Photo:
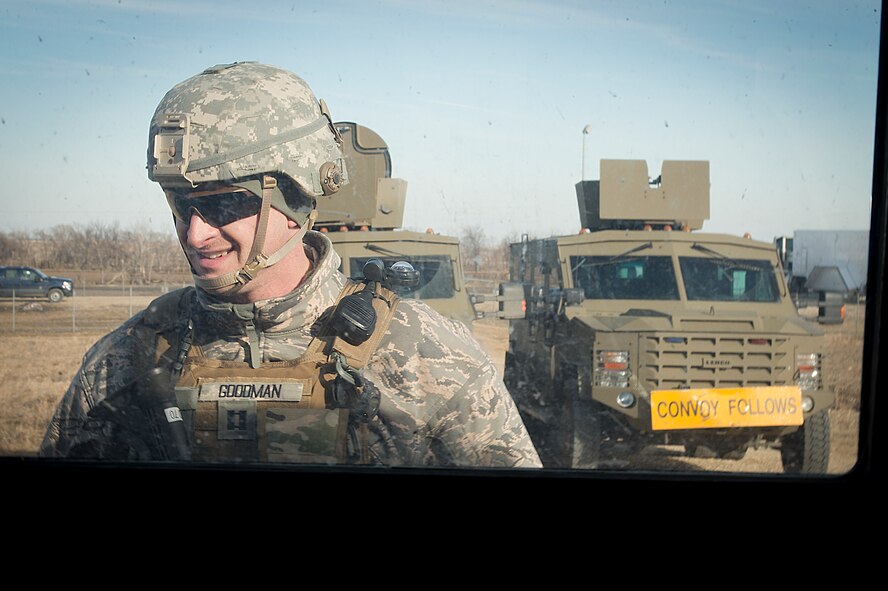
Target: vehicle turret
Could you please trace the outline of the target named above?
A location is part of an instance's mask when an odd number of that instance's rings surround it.
[[[575,184],[582,227],[590,230],[663,228],[693,230],[701,229],[704,221],[709,219],[710,191],[709,161],[666,160],[662,162],[661,174],[655,179],[649,178],[646,160],[629,160],[601,159],[600,164],[600,180],[585,180]]]
[[[331,196],[318,198],[318,215],[315,225],[316,229],[363,228],[382,230],[393,229],[402,227],[407,187],[407,180],[392,177],[392,165],[388,147],[384,140],[373,130],[352,122],[336,122],[335,126],[343,140],[342,148],[349,182]]]

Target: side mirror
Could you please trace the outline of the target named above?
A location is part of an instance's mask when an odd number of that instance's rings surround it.
[[[526,317],[526,307],[525,288],[523,283],[500,283],[498,294],[470,294],[470,300],[474,308],[478,303],[493,302],[498,302],[498,309],[495,314],[495,318],[506,319],[520,319]],[[475,319],[486,318],[486,313],[477,309],[475,312]]]
[[[499,308],[497,317],[507,319],[517,319],[524,318],[526,314],[526,303],[523,283],[504,283],[499,285],[499,298],[498,296]]]
[[[564,301],[566,306],[570,306],[577,305],[581,304],[585,299],[584,290],[581,288],[572,288],[564,290]]]

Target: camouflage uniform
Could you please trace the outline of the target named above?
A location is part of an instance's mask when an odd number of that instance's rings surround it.
[[[541,463],[513,401],[491,361],[465,325],[445,318],[420,301],[401,299],[387,333],[363,370],[363,376],[378,388],[381,395],[379,413],[369,422],[370,463],[398,466],[541,467]],[[340,260],[327,237],[314,231],[305,236],[306,251],[312,261],[312,270],[299,287],[285,296],[251,304],[232,305],[198,289],[198,305],[192,315],[194,341],[209,358],[247,361],[251,344],[247,326],[253,322],[263,363],[298,358],[306,351],[316,321],[332,306],[347,280],[338,269]],[[134,330],[145,314],[144,310],[95,344],[89,352],[54,415],[39,452],[46,457],[85,457],[138,460],[151,458],[143,442],[122,439],[117,426],[120,418],[132,411],[131,400],[120,404],[111,393],[126,389],[134,380]]]

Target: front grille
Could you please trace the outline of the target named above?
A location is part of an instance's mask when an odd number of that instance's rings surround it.
[[[663,334],[642,337],[639,342],[638,371],[638,384],[649,390],[688,388],[725,388],[794,385],[794,352],[792,342],[786,337],[696,335]]]

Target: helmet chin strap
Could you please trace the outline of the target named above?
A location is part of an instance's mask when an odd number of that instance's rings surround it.
[[[218,295],[234,293],[254,278],[261,270],[278,262],[297,246],[301,244],[305,234],[311,227],[317,215],[316,210],[312,210],[305,223],[299,228],[296,234],[271,255],[264,254],[263,250],[271,206],[272,194],[277,184],[276,178],[265,174],[263,178],[261,209],[259,215],[256,233],[247,262],[239,271],[232,272],[212,279],[206,279],[194,276],[195,284],[205,290]]]

